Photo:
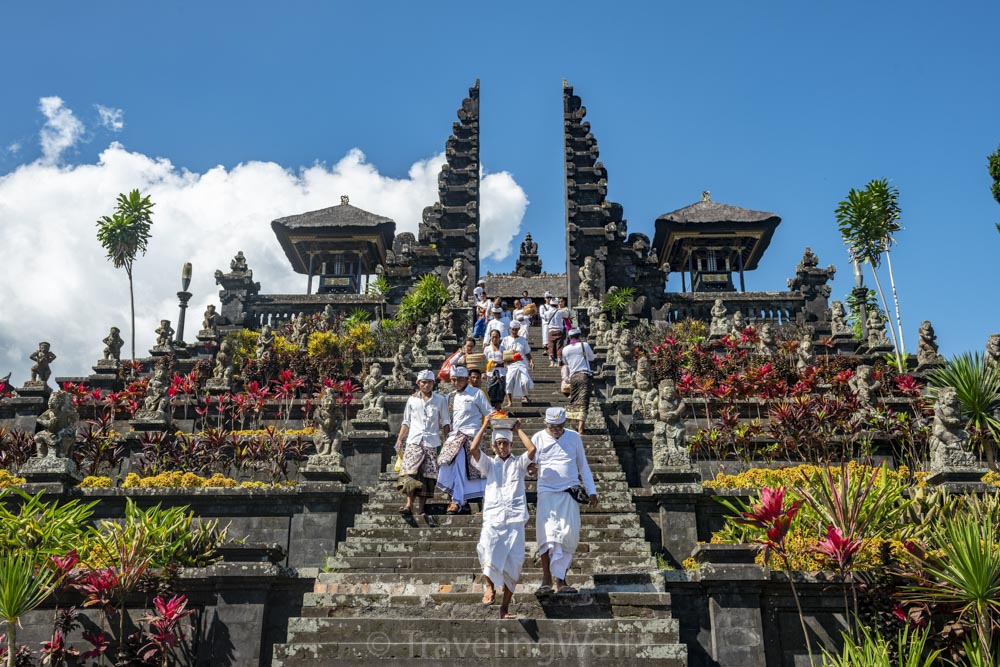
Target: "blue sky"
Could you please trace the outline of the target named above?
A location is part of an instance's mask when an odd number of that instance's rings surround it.
[[[781,290],[808,244],[825,264],[838,265],[833,298],[841,298],[853,282],[832,212],[850,188],[886,176],[902,191],[903,227],[894,259],[908,345],[915,352],[917,325],[931,318],[945,354],[981,348],[988,334],[1000,330],[994,286],[1000,209],[990,196],[985,157],[1000,145],[1000,88],[996,83],[995,27],[1000,24],[1000,2],[943,4],[930,2],[756,3],[316,3],[87,3],[6,5],[0,12],[5,70],[0,108],[0,187],[0,217],[13,192],[13,174],[44,157],[38,137],[48,119],[39,110],[39,99],[58,95],[84,127],[30,183],[52,177],[51,188],[73,187],[56,177],[68,169],[95,165],[113,140],[133,154],[168,160],[177,173],[204,174],[219,164],[229,173],[243,162],[274,163],[294,173],[318,162],[332,169],[353,147],[365,152],[366,164],[388,179],[406,179],[414,165],[441,153],[459,102],[474,79],[482,79],[482,161],[489,172],[507,172],[529,201],[516,239],[529,230],[539,243],[545,269],[562,271],[564,225],[560,81],[565,76],[583,98],[609,174],[610,198],[623,204],[631,230],[651,234],[656,216],[689,204],[708,188],[716,201],[777,213],[784,219],[759,270],[748,275],[748,289]],[[121,130],[103,126],[96,105],[123,110]],[[59,272],[40,250],[38,261],[25,268],[51,277]],[[485,270],[511,270],[515,256],[484,261]],[[32,222],[22,215],[1,221],[7,232]],[[149,297],[168,303],[173,283]],[[7,344],[8,367],[23,351]],[[100,254],[99,248],[80,244],[78,252]],[[46,190],[32,198],[60,201]],[[358,204],[380,213],[377,200]]]

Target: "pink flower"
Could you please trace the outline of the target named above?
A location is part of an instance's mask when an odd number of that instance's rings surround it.
[[[57,573],[60,578],[67,575],[80,561],[77,551],[75,549],[70,551],[64,556],[60,557],[56,556],[52,556],[52,561],[55,567]]]
[[[827,529],[827,536],[818,543],[815,550],[836,564],[841,571],[846,570],[852,562],[855,555],[862,546],[861,540],[853,537],[847,538],[839,528],[829,525]]]

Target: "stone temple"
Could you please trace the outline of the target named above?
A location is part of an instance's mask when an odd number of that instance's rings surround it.
[[[757,488],[712,486],[716,473],[851,458],[860,433],[868,454],[900,466],[899,433],[872,425],[879,411],[922,418],[915,396],[941,362],[930,322],[921,327],[920,354],[891,372],[884,359],[893,349],[878,311],[849,316],[842,302],[830,300],[835,271],[806,248],[802,258],[764,258],[781,217],[714,201],[709,191],[649,223],[653,236],[629,229],[623,204],[608,199],[609,175],[580,95],[563,81],[566,266],[543,267],[537,242],[526,233],[511,274],[483,274],[480,268],[479,81],[462,101],[445,144],[446,160],[438,177],[438,199],[424,207],[417,235],[397,232],[395,221],[352,204],[348,193],[327,209],[291,213],[270,223],[277,242],[304,285],[300,294],[268,294],[240,249],[215,275],[220,297],[194,335],[185,335],[186,283],[176,330],[164,319],[155,348],[132,364],[120,358],[122,343],[113,329],[103,357],[88,376],[48,378],[59,338],[35,354],[35,377],[19,387],[0,382],[0,481],[51,501],[94,502],[89,521],[122,520],[127,507],[186,507],[198,522],[218,521],[229,532],[205,562],[188,562],[156,585],[187,598],[193,613],[172,654],[175,664],[221,665],[406,664],[644,664],[731,667],[807,664],[809,652],[836,648],[847,625],[845,582],[828,572],[785,572],[759,562],[757,544],[719,537],[731,513],[719,499],[751,502]],[[439,368],[474,327],[472,291],[480,279],[490,297],[563,297],[597,354],[583,440],[601,502],[581,508],[580,544],[567,580],[578,592],[536,597],[542,574],[533,547],[537,481],[528,478],[527,562],[507,621],[483,604],[476,548],[482,518],[475,500],[470,513],[448,514],[440,491],[424,516],[399,516],[393,446],[416,370]],[[944,390],[934,428],[921,431],[933,465],[929,482],[963,494],[987,487],[964,432],[947,418]],[[74,588],[25,615],[17,640],[30,647],[51,639],[54,607],[79,606],[84,629],[101,626],[100,611]],[[546,407],[564,405],[559,368],[537,363],[531,401],[508,410],[530,434],[541,430]],[[845,424],[794,425],[783,412],[791,396],[839,405]],[[450,291],[421,322],[390,326],[430,274]],[[765,261],[787,262],[790,277],[784,290],[747,292],[745,275]],[[150,587],[128,591],[128,626],[141,633]],[[8,492],[1,502],[15,514],[28,498]],[[740,363],[757,374],[738,389]],[[531,349],[541,348],[540,330],[529,327]],[[632,297],[609,306],[628,287]],[[77,629],[69,639],[86,648]]]

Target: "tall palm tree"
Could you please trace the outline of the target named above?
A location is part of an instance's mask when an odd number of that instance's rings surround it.
[[[884,309],[888,313],[889,309],[877,272],[884,254],[887,263],[896,315],[896,328],[889,326],[895,348],[897,366],[901,372],[905,369],[903,362],[905,349],[899,304],[892,268],[890,250],[895,241],[893,235],[901,229],[900,218],[901,210],[898,202],[899,191],[885,179],[877,179],[869,182],[863,190],[851,189],[846,200],[840,201],[835,212],[841,234],[852,258],[870,266]]]
[[[993,182],[991,189],[994,199],[1000,204],[1000,146],[997,151],[988,156],[988,170]],[[996,226],[1000,232],[1000,222]]]
[[[111,260],[115,268],[125,268],[129,283],[131,318],[131,357],[135,362],[135,319],[133,277],[133,263],[138,254],[145,254],[151,234],[153,204],[148,196],[143,197],[136,188],[127,195],[119,193],[115,210],[111,216],[104,216],[97,221],[98,230],[97,237],[107,253],[107,259]]]

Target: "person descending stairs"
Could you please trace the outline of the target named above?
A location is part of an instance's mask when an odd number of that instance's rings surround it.
[[[535,547],[536,482],[529,477],[526,487],[531,516],[526,525],[527,558],[509,612],[516,618],[500,620],[496,605],[484,605],[481,568],[476,551],[482,520],[476,500],[472,514],[446,515],[448,497],[440,492],[426,502],[427,517],[401,516],[397,511],[400,498],[391,464],[385,469],[358,519],[316,580],[314,592],[306,595],[301,617],[289,621],[287,643],[274,646],[273,664],[288,667],[303,665],[366,664],[421,661],[432,665],[467,664],[472,661],[510,665],[549,663],[686,666],[688,649],[680,642],[678,621],[670,615],[670,596],[665,593],[631,498],[629,487],[609,436],[590,432],[581,436],[600,500],[596,508],[581,504],[580,542],[566,581],[577,592],[535,596],[543,578]],[[568,400],[559,391],[561,369],[538,362],[532,375],[535,384],[530,403],[507,410],[530,436],[544,428],[543,415],[549,406],[565,406]],[[541,360],[541,332],[532,326],[528,341]],[[513,452],[519,455],[525,448],[515,441]]]

